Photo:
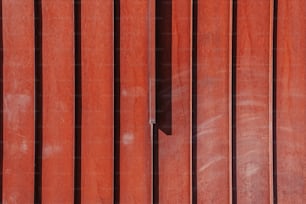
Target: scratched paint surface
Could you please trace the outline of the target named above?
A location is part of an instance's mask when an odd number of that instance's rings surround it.
[[[237,86],[236,90],[237,112],[237,141],[237,199],[238,203],[269,203],[270,195],[269,170],[270,166],[269,159],[269,141],[272,137],[269,134],[269,97],[270,91],[269,87],[270,77],[270,51],[270,1],[260,1],[237,1]]]
[[[2,0],[1,4],[1,76],[1,140],[0,144],[1,162],[1,203],[31,203],[41,195],[41,203],[114,203],[153,203],[191,203],[193,199],[200,203],[237,203],[267,203],[273,203],[273,199],[279,203],[306,203],[305,166],[306,154],[305,150],[306,60],[306,24],[305,20],[306,2],[302,0],[245,0],[221,1],[207,0],[117,0],[115,9],[113,0],[81,0],[80,11],[74,12],[75,0],[44,0],[32,1]],[[81,149],[75,148],[75,128],[81,136]],[[35,143],[35,137],[39,135],[42,121],[42,143]],[[75,152],[80,156],[81,169],[76,168]],[[155,115],[157,131],[153,133],[150,122],[154,122]],[[193,32],[192,22],[197,22],[197,33]],[[191,6],[196,6],[198,15],[193,15]],[[81,78],[75,71],[81,67]],[[120,75],[120,80],[114,84],[116,75]],[[75,189],[78,181],[82,181],[79,189]],[[75,102],[79,105],[80,109],[75,110]],[[121,17],[115,20],[114,12]],[[75,33],[78,25],[81,33]],[[114,93],[120,89],[120,97]],[[74,127],[80,119],[80,127]],[[197,64],[192,69],[193,59]],[[75,90],[82,95],[76,97]],[[35,176],[34,168],[40,172]],[[197,44],[192,46],[193,37]],[[152,147],[152,139],[157,143]],[[42,79],[38,74],[42,70]],[[119,138],[120,143],[113,144]],[[273,12],[278,15],[273,18]],[[196,91],[196,97],[191,94]]]
[[[306,33],[306,22],[305,18],[306,6],[306,2],[301,0],[289,1],[279,0],[278,9],[277,46],[277,103],[276,107],[277,121],[277,141],[277,194],[279,203],[305,203],[306,197],[305,163],[306,159],[305,140],[306,122],[305,111],[306,99],[305,95],[306,87],[306,69],[305,71],[306,60],[305,56],[306,52],[306,41],[305,37]]]
[[[33,2],[26,0],[21,2],[13,1],[2,1],[3,15],[3,45],[6,49],[3,53],[3,142],[3,194],[2,201],[5,203],[33,203],[34,199],[34,106],[34,27],[33,16],[34,18]]]
[[[197,63],[197,108],[196,106],[197,124],[197,164],[197,199],[198,203],[228,203],[230,196],[230,165],[230,153],[229,149],[230,145],[229,125],[230,115],[229,108],[230,92],[229,94],[230,65],[229,61],[230,57],[230,23],[231,19],[230,12],[231,6],[229,1],[198,0],[198,22],[197,45],[198,52]]]

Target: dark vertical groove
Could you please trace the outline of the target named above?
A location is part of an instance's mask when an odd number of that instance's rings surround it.
[[[74,203],[77,204],[81,203],[81,150],[82,148],[81,141],[82,134],[81,136],[82,116],[82,68],[81,64],[82,60],[81,51],[81,0],[74,0],[74,12],[75,46],[75,144],[74,177]]]
[[[236,134],[237,136],[236,127],[237,122],[236,119],[236,95],[237,95],[236,91],[237,86],[236,83],[237,77],[236,79],[237,64],[236,60],[237,56],[237,0],[233,0],[232,23],[232,75],[232,203],[235,204],[237,203],[237,164],[236,157],[237,159],[236,142]]]
[[[198,20],[198,0],[193,0],[193,9],[192,40],[192,203],[195,204],[197,203],[197,79],[198,81],[197,74],[197,42]]]
[[[154,123],[153,128],[153,204],[158,204],[159,202],[159,161],[158,144],[158,129],[156,125]]]
[[[2,22],[3,18],[2,13],[2,1],[0,1],[0,42],[0,81],[1,79],[0,88],[0,109],[1,107],[0,118],[1,129],[0,138],[0,161],[0,173],[1,171],[0,180],[0,200],[2,204],[2,194],[3,188],[2,184],[3,178],[3,31],[3,26]]]
[[[273,70],[273,109],[272,123],[273,127],[273,190],[274,204],[278,203],[277,188],[277,27],[278,7],[278,0],[274,0],[273,19]]]
[[[35,0],[34,3],[35,30],[35,167],[34,190],[34,203],[42,203],[41,197],[42,177],[42,144],[43,140],[42,134],[43,111],[42,113],[43,105],[42,97],[43,95],[43,86],[42,57],[42,13],[41,0]]]
[[[114,199],[114,203],[119,203],[120,201],[120,0],[114,0]]]

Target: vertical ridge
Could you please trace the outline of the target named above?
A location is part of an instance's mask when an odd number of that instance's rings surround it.
[[[273,32],[272,36],[273,40],[272,45],[272,55],[273,61],[272,68],[273,72],[272,74],[273,80],[272,78],[273,94],[273,99],[272,122],[273,120],[272,129],[272,139],[273,153],[272,151],[273,157],[273,164],[272,162],[273,168],[273,203],[278,203],[277,190],[277,144],[276,146],[277,138],[277,111],[276,113],[277,107],[277,100],[276,102],[277,96],[277,26],[278,6],[278,0],[274,0],[273,11]]]
[[[233,146],[232,141],[233,143],[233,135],[232,137],[233,131],[232,133],[233,127],[233,121],[232,123],[233,111],[232,105],[233,103],[232,99],[233,89],[233,62],[233,19],[233,1],[229,1],[230,6],[229,7],[230,11],[229,12],[229,39],[229,71],[229,99],[229,127],[229,156],[231,157],[229,160],[229,203],[232,204],[233,202],[233,163],[232,158]]]
[[[269,62],[269,112],[269,171],[270,197],[270,203],[272,204],[274,199],[273,197],[274,195],[273,174],[273,121],[273,108],[274,100],[273,95],[274,87],[273,89],[274,81],[273,83],[274,76],[274,72],[273,65],[274,67],[273,51],[274,43],[273,45],[274,27],[274,0],[270,0],[270,22],[269,20],[270,27],[270,31],[269,33],[270,37]]]

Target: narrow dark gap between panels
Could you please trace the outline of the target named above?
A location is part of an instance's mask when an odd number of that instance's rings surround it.
[[[158,145],[158,129],[156,124],[154,124],[153,127],[153,204],[158,204],[159,202],[159,162]]]
[[[232,203],[235,204],[237,203],[237,164],[236,137],[237,134],[236,129],[236,123],[237,125],[236,116],[236,100],[237,92],[236,94],[237,87],[236,83],[237,77],[236,78],[237,64],[236,60],[237,56],[237,0],[233,0],[232,9],[232,62],[232,119],[231,117],[232,123]]]
[[[197,74],[197,42],[198,20],[198,0],[193,0],[193,13],[192,20],[193,18],[192,29],[192,82],[192,202],[193,204],[197,204],[197,151],[198,146],[197,143],[197,79],[198,81]]]
[[[1,130],[0,135],[0,161],[0,174],[1,172],[0,179],[0,200],[2,204],[2,194],[3,188],[2,190],[3,172],[2,174],[3,170],[3,37],[2,33],[3,29],[2,22],[3,17],[2,16],[2,0],[0,3],[0,64],[0,87],[0,110],[1,108],[0,117]]]
[[[114,203],[119,203],[120,201],[120,0],[114,0],[114,176],[114,199],[113,197]]]
[[[278,203],[277,188],[277,27],[278,7],[278,0],[274,0],[273,17],[273,57],[273,100],[273,109],[272,107],[273,113],[272,119],[273,141],[273,195],[274,201],[273,201],[275,204]]]
[[[43,111],[42,113],[43,104],[42,100],[43,92],[43,87],[42,56],[42,13],[41,0],[35,0],[34,3],[35,30],[35,167],[34,190],[34,203],[41,203],[42,201],[41,193],[42,181],[42,144],[43,140],[42,133]]]
[[[81,51],[81,0],[74,0],[74,16],[75,50],[75,142],[74,175],[74,203],[77,204],[81,203],[81,161],[82,139],[81,131],[82,121],[82,68],[81,64],[82,60]]]

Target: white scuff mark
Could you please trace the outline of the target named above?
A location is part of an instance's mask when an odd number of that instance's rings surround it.
[[[205,129],[207,127],[211,126],[213,123],[222,118],[223,114],[219,114],[219,115],[213,117],[205,121],[200,125],[200,129]]]
[[[124,88],[121,93],[122,93],[122,96],[127,96],[128,94],[128,93]]]
[[[125,145],[132,144],[134,140],[134,135],[131,133],[125,133],[122,138],[122,143]]]
[[[58,153],[61,152],[62,148],[60,145],[50,145],[43,148],[43,157],[46,158],[53,155]]]
[[[290,132],[288,133],[293,132],[293,128],[288,126],[287,127],[285,126],[280,126],[279,129],[283,131]]]
[[[200,172],[204,171],[211,166],[219,161],[223,160],[224,159],[226,158],[223,156],[217,156],[213,158],[200,168],[199,171]]]
[[[247,177],[251,176],[255,174],[259,171],[260,168],[255,163],[251,162],[250,162],[246,164],[245,169],[245,176]]]
[[[258,156],[259,156],[258,153],[259,155],[258,151],[254,150],[249,150],[249,151],[241,155],[240,156],[240,157],[251,158]]]
[[[23,153],[27,153],[28,149],[28,146],[26,141],[24,140],[22,140],[20,147],[20,151]]]
[[[4,113],[8,121],[11,125],[12,127],[10,128],[14,129],[18,128],[18,125],[20,121],[21,116],[22,117],[25,112],[29,111],[29,107],[31,103],[32,99],[31,97],[25,94],[6,94],[4,98]]]
[[[54,102],[55,106],[55,110],[59,112],[66,112],[68,109],[65,103],[61,101],[56,101]]]
[[[18,202],[17,201],[18,199],[16,198],[20,197],[15,193],[13,193],[9,195],[8,200],[3,202],[4,203],[10,203],[17,204]]]
[[[248,121],[261,120],[262,118],[258,116],[253,116],[249,114],[244,114],[240,117],[244,119],[241,121],[245,121],[243,122]]]
[[[211,134],[215,133],[217,129],[215,128],[207,128],[207,129],[199,131],[198,132],[198,137]]]
[[[217,126],[216,128],[216,123],[214,123],[223,117],[223,114],[218,114],[220,115],[217,115],[206,120],[198,126],[198,136],[202,136],[213,133],[219,128]]]
[[[122,89],[121,94],[122,96],[127,97],[134,97],[145,96],[146,94],[145,89],[139,86],[135,86],[137,87],[133,87],[128,89]]]
[[[305,94],[302,94],[298,92],[294,91],[292,93],[291,91],[288,95],[291,97],[300,98],[302,99],[305,98]]]
[[[262,102],[259,102],[255,100],[243,100],[238,102],[238,106],[250,106],[265,107],[266,105],[266,104]]]
[[[23,140],[16,143],[8,144],[7,145],[8,150],[7,148],[7,150],[10,155],[10,156],[15,157],[19,157],[22,155],[20,154],[25,154],[27,153],[29,148],[28,147],[27,141],[25,140]]]

